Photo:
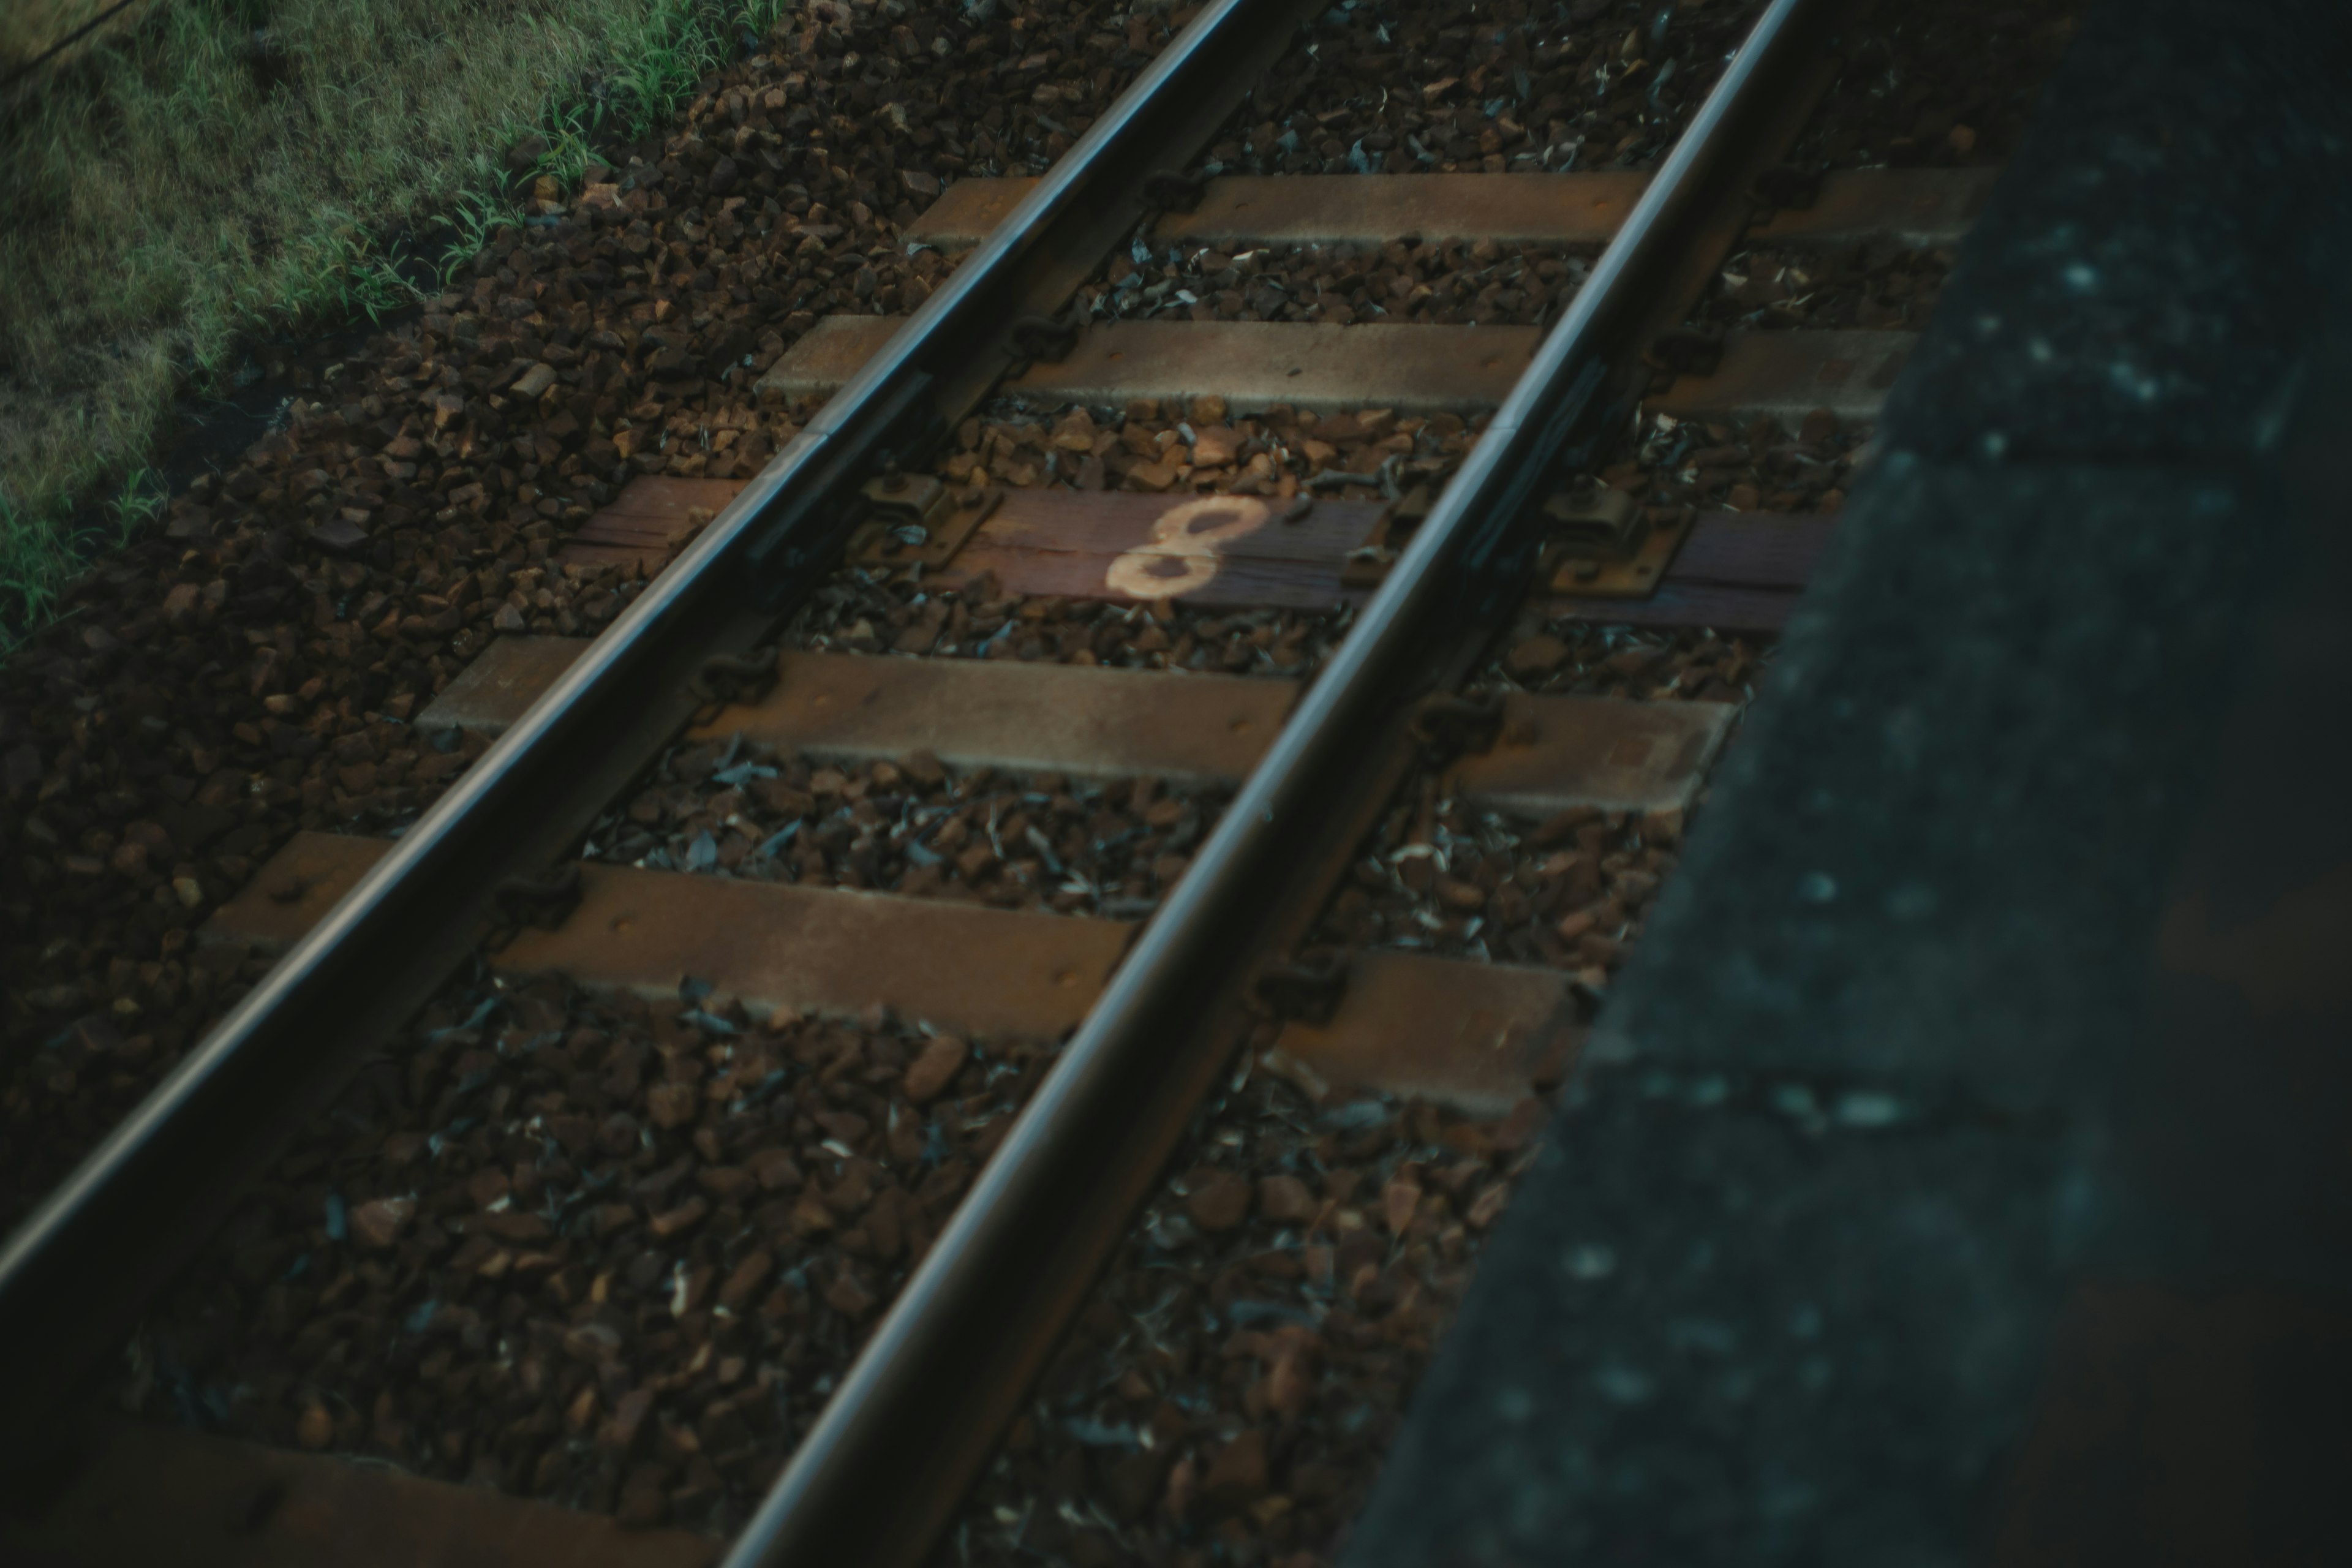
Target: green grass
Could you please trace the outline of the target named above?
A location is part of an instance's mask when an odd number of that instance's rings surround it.
[[[32,90],[48,70],[65,68],[137,26],[142,7],[153,0],[133,0],[133,4],[118,7],[115,0],[12,0],[0,6],[0,91],[13,91],[20,84]]]
[[[510,213],[503,153],[528,134],[549,140],[538,170],[572,184],[593,149],[656,127],[735,47],[738,33],[763,34],[794,0],[151,0],[137,28],[102,38],[0,110],[0,652],[50,617],[60,593],[94,552],[134,537],[162,504],[151,469],[179,395],[222,392],[252,338],[378,319],[417,297],[410,279],[447,278]],[[401,254],[394,235],[440,230],[457,237],[436,256]],[[80,0],[46,0],[63,15]]]

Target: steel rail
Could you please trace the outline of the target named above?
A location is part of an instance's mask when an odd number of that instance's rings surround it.
[[[1786,149],[1830,75],[1828,42],[1845,0],[1774,0],[1341,647],[1317,679],[900,1294],[725,1561],[726,1568],[857,1563],[863,1568],[906,1568],[921,1562],[1183,1132],[1235,1037],[1217,1020],[1236,996],[1243,965],[1323,896],[1314,868],[1336,822],[1360,819],[1363,793],[1395,774],[1382,761],[1407,700],[1458,675],[1528,584],[1538,506],[1556,479],[1622,419],[1649,338],[1679,316],[1747,218],[1750,182]]]
[[[751,649],[823,580],[859,516],[856,489],[888,453],[911,456],[935,441],[992,385],[1016,356],[1006,331],[1020,316],[1054,311],[1141,216],[1144,177],[1189,158],[1244,98],[1317,0],[1215,0],[1143,72],[999,227],[686,551],[198,1045],[0,1247],[0,1355],[10,1394],[0,1412],[0,1463],[40,1455],[51,1412],[118,1353],[142,1310],[305,1119],[324,1106],[371,1042],[398,1025],[473,951],[487,924],[482,907],[503,877],[554,861],[682,725],[696,704],[688,687],[709,657]]]

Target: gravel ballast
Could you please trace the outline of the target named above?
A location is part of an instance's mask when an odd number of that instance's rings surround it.
[[[1714,421],[1682,421],[1664,414],[1654,415],[1638,445],[1623,459],[1601,471],[1602,480],[1654,506],[1685,506],[1785,513],[1834,513],[1842,507],[1854,466],[1867,459],[1867,430],[1844,427],[1827,410],[1816,410],[1801,420],[1793,432],[1768,416],[1742,427]]]
[[[1409,1396],[1467,1282],[1480,1241],[1501,1215],[1545,1110],[1532,1100],[1500,1122],[1471,1122],[1433,1106],[1365,1099],[1320,1106],[1287,1082],[1250,1068],[1245,1064],[1212,1100],[933,1557],[939,1565],[1054,1563],[1205,1568],[1208,1563],[1314,1568],[1327,1561],[1366,1496]]]
[[[1707,326],[1748,331],[1842,329],[1921,331],[1933,311],[1955,258],[1950,250],[1908,250],[1889,242],[1825,249],[1753,249],[1736,253],[1719,271],[1693,319]]]
[[[856,1024],[778,1017],[754,1023],[688,982],[665,1005],[586,995],[561,983],[453,984],[257,1184],[138,1336],[120,1401],[132,1411],[268,1443],[385,1460],[421,1475],[490,1486],[646,1524],[667,1521],[721,1533],[741,1523],[1051,1062],[1053,1047],[1034,1042],[964,1039],[874,1016]]]
[[[1080,290],[1082,306],[1095,318],[1469,325],[1541,325],[1550,321],[1587,278],[1597,251],[1573,252],[1559,247],[1489,241],[1397,240],[1376,247],[1339,244],[1280,247],[1181,245],[1160,252],[1138,241],[1126,256],[1114,258],[1102,279]]]
[[[1621,963],[1660,883],[1674,868],[1685,823],[1680,810],[1643,815],[1577,807],[1538,823],[1438,795],[1433,781],[1423,780],[1358,853],[1348,879],[1326,911],[1313,940],[1354,948],[1389,948],[1570,969],[1597,994]]]
[[[1303,493],[1350,500],[1377,499],[1397,486],[1443,483],[1475,443],[1490,416],[1408,415],[1370,407],[1328,413],[1276,403],[1261,409],[1236,408],[1222,396],[1203,395],[1182,402],[1135,397],[1117,410],[1065,405],[1039,409],[1018,399],[1002,399],[958,427],[938,470],[952,482],[1161,492],[1256,494],[1292,498]]]
[[[947,768],[928,752],[861,764],[818,765],[791,752],[729,737],[676,749],[631,803],[591,829],[589,858],[643,868],[984,903],[992,907],[1134,919],[1148,915],[1176,879],[1226,803],[1226,792],[1172,789],[1148,776],[1094,785],[1052,773],[1018,776]]]
[[[1752,20],[1753,8],[1727,2],[1664,7],[1636,0],[1584,0],[1542,5],[1505,3],[1336,6],[1319,15],[1197,167],[1202,174],[1502,173],[1643,167],[1663,157],[1681,122],[1709,89]]]
[[[1247,611],[1232,614],[1175,608],[1166,599],[1131,607],[1097,600],[1002,595],[986,576],[961,589],[931,587],[896,573],[856,573],[829,584],[794,622],[785,637],[788,646],[813,651],[892,652],[920,657],[1003,658],[1124,668],[1287,676],[1310,673],[1352,619],[1349,612]]]

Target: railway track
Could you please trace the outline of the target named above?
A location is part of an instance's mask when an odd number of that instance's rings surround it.
[[[1776,0],[1654,172],[1455,174],[1208,174],[1307,8],[1235,0],[1206,8],[1044,177],[954,183],[906,231],[952,261],[912,318],[829,317],[689,425],[631,434],[654,462],[550,554],[550,571],[624,566],[645,586],[598,637],[499,638],[415,722],[457,782],[398,838],[301,834],[212,917],[209,942],[281,953],[270,973],[10,1239],[0,1262],[0,1342],[24,1347],[10,1444],[31,1457],[225,1218],[230,1228],[177,1297],[199,1340],[242,1313],[299,1352],[263,1373],[270,1436],[306,1450],[394,1449],[430,1472],[583,1503],[639,1531],[318,1457],[191,1446],[141,1426],[113,1432],[37,1532],[53,1550],[136,1554],[146,1529],[219,1531],[221,1553],[564,1554],[610,1562],[706,1561],[715,1549],[665,1519],[730,1530],[730,1563],[1129,1552],[1170,1520],[1238,1553],[1319,1549],[1360,1500],[1381,1434],[1308,1430],[1275,1489],[1264,1440],[1174,1400],[1191,1352],[1136,1361],[1130,1323],[1200,1312],[1288,1433],[1317,1375],[1408,1381],[1677,845],[1760,652],[1794,607],[1916,320],[1832,331],[1721,329],[1891,257],[1923,300],[1990,184],[1986,168],[1818,174],[1783,163],[1834,73],[1837,5]],[[667,447],[724,454],[728,401],[810,416],[756,476],[714,479]],[[150,1323],[126,1395],[147,1409],[195,1399]],[[333,1369],[378,1356],[429,1395],[350,1399]],[[112,1501],[160,1470],[171,1505],[131,1521]],[[1180,1301],[1156,1284],[1181,1266],[1215,1278]],[[1435,275],[1476,322],[1435,321]],[[1125,1422],[1088,1401],[1131,1378]],[[1603,53],[1635,76],[1639,32]],[[1272,318],[1313,292],[1320,321]]]

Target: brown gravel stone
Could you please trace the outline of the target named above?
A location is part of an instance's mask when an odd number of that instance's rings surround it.
[[[1502,661],[1504,671],[1517,680],[1540,679],[1549,675],[1568,660],[1570,651],[1569,646],[1559,637],[1541,633],[1515,641]]]
[[[1275,1175],[1261,1178],[1257,1184],[1258,1209],[1268,1218],[1280,1222],[1294,1222],[1313,1218],[1319,1209],[1319,1204],[1304,1183],[1292,1175]]]
[[[415,1204],[412,1198],[373,1199],[350,1211],[350,1226],[352,1236],[362,1246],[380,1250],[391,1247],[407,1230],[415,1216]]]
[[[677,1207],[651,1216],[647,1222],[648,1229],[656,1238],[666,1240],[692,1229],[709,1214],[709,1205],[699,1195],[691,1197]]]
[[[304,1410],[297,1425],[296,1440],[299,1447],[313,1451],[325,1448],[332,1440],[334,1433],[333,1418],[323,1405],[312,1404]]]
[[[1251,1204],[1251,1185],[1244,1177],[1223,1172],[1212,1172],[1203,1176],[1186,1199],[1186,1211],[1203,1232],[1215,1233],[1232,1229],[1247,1216]]]
[[[1381,1196],[1381,1212],[1388,1229],[1393,1234],[1401,1234],[1405,1231],[1416,1213],[1422,1195],[1422,1190],[1416,1181],[1401,1177],[1383,1186]]]
[[[961,1068],[969,1052],[961,1039],[942,1036],[929,1042],[914,1063],[908,1068],[903,1085],[907,1098],[918,1104],[928,1103],[942,1090]]]
[[[1210,1462],[1200,1489],[1201,1500],[1212,1509],[1234,1512],[1264,1496],[1268,1489],[1268,1461],[1265,1434],[1255,1427],[1244,1430],[1218,1451]]]

